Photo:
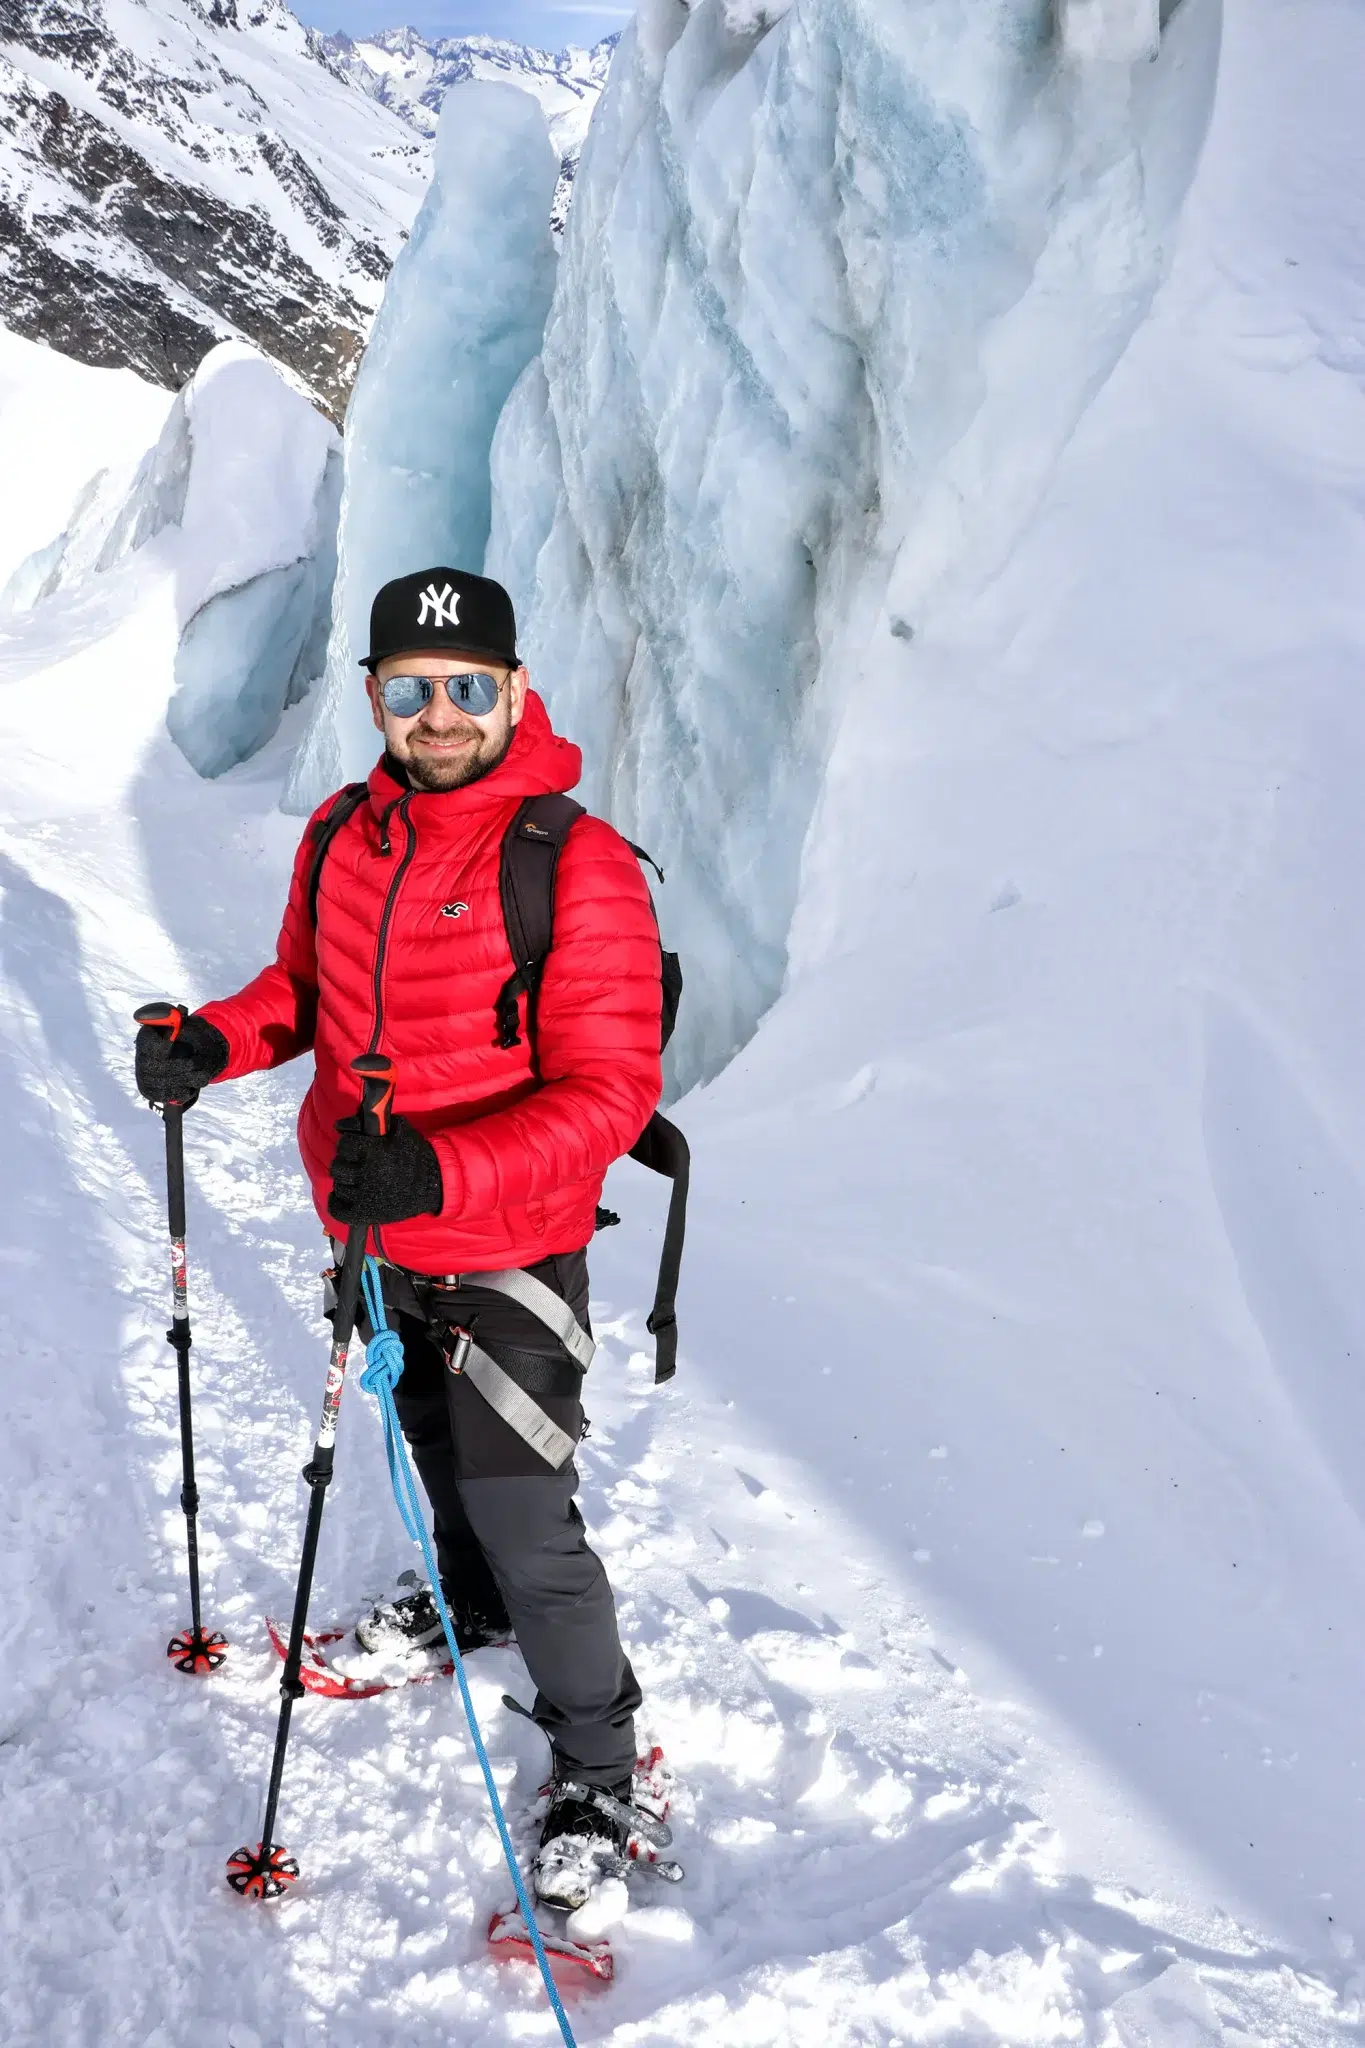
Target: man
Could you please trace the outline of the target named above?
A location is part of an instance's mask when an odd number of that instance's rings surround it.
[[[553,938],[529,1031],[523,992],[512,1046],[495,1022],[514,969],[500,894],[501,843],[526,797],[571,789],[582,768],[579,748],[556,736],[517,653],[513,605],[498,584],[444,566],[389,582],[373,602],[365,687],[385,746],[361,800],[317,859],[318,831],[339,799],[321,806],[299,846],[275,961],[236,995],[195,1012],[174,1042],[146,1027],[137,1042],[138,1087],[152,1101],[314,1054],[316,1072],[299,1117],[299,1144],[319,1213],[334,1238],[365,1222],[408,1361],[396,1397],[404,1430],[433,1509],[439,1574],[465,1650],[514,1633],[538,1693],[534,1714],[552,1744],[555,1778],[534,1877],[546,1902],[571,1907],[588,1895],[599,1853],[623,1848],[625,1823],[572,1786],[629,1798],[639,1688],[621,1648],[611,1590],[576,1509],[572,1447],[583,1431],[575,1326],[587,1329],[587,1247],[607,1166],[634,1144],[660,1098],[661,955],[651,902],[633,852],[608,824],[584,815],[571,827],[558,862]],[[465,1331],[569,1440],[568,1463],[556,1471],[457,1367]],[[426,1587],[378,1607],[356,1631],[365,1648],[434,1643],[441,1625]],[[379,1050],[396,1063],[395,1113],[383,1138],[362,1132],[352,1059]],[[550,1319],[476,1281],[512,1268],[542,1283]]]

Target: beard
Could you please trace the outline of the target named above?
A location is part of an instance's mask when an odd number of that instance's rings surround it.
[[[428,793],[445,793],[478,780],[490,773],[505,757],[511,746],[514,730],[509,717],[504,717],[492,732],[471,725],[470,736],[474,742],[451,754],[434,751],[421,744],[424,737],[420,724],[406,736],[401,751],[390,738],[389,747],[395,758],[401,762],[414,789]]]

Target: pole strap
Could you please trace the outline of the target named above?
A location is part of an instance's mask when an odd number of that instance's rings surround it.
[[[474,1708],[456,1635],[432,1552],[394,1402],[394,1390],[403,1371],[402,1337],[387,1327],[379,1270],[373,1258],[367,1258],[363,1274],[364,1297],[373,1335],[366,1349],[366,1366],[361,1375],[362,1389],[374,1393],[379,1403],[389,1468],[396,1502],[407,1533],[418,1544],[444,1630],[470,1732],[509,1872],[550,2006],[566,2048],[576,2048],[575,2039],[553,1975],[517,1859]]]

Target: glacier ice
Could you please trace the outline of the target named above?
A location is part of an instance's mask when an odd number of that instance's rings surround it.
[[[167,710],[167,728],[192,766],[206,778],[220,774],[257,750],[278,726],[280,715],[306,689],[309,652],[317,647],[318,592],[313,562],[306,560],[265,573],[214,597],[191,618],[181,636],[175,662],[176,689]],[[330,585],[323,615],[323,648],[330,609]]]
[[[323,671],[331,619],[342,467],[340,449],[330,448],[317,487],[307,554],[284,566],[266,570],[210,597],[191,617],[181,633],[175,660],[175,691],[167,710],[167,728],[189,762],[204,777],[216,776],[256,752],[276,732],[283,710],[300,701]]]
[[[490,450],[494,429],[509,393],[540,345],[557,269],[549,216],[560,165],[539,103],[517,87],[490,80],[456,85],[446,97],[437,134],[433,182],[406,247],[395,264],[358,379],[347,417],[338,586],[326,681],[292,771],[285,807],[306,812],[349,775],[365,773],[374,754],[374,732],[356,664],[364,651],[371,599],[383,581],[433,562],[478,569],[483,562],[491,515]]]
[[[170,576],[179,631],[167,726],[186,759],[204,776],[218,775],[258,750],[275,732],[283,711],[322,673],[331,612],[341,480],[340,446],[334,429],[267,359],[245,343],[224,343],[212,350],[172,405],[156,445],[131,468],[102,471],[83,488],[61,535],[17,566],[0,597],[0,614],[10,618],[43,605],[74,601],[91,578],[114,574],[135,561]]]
[[[215,777],[253,754],[274,734],[283,713],[323,671],[334,584],[342,465],[338,438],[332,426],[255,351],[226,344],[212,352],[188,388],[191,460],[177,539],[177,593],[182,623],[166,725],[182,752],[200,774]]]
[[[645,0],[621,44],[584,155],[543,350],[506,406],[493,449],[494,521],[486,568],[509,584],[524,620],[528,658],[561,727],[586,746],[588,800],[660,855],[669,874],[663,912],[690,974],[674,1059],[679,1084],[717,1070],[780,988],[801,854],[840,705],[887,632],[912,642],[931,632],[936,607],[990,573],[1008,550],[1076,420],[1143,315],[1163,271],[1171,224],[1199,151],[1217,69],[1218,0],[1185,0],[1171,15],[1154,62],[1152,8],[1133,0],[1001,0],[966,9],[956,0],[804,0],[789,8],[764,0]]]

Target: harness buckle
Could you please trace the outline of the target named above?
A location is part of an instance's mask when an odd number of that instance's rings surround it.
[[[473,1340],[472,1332],[459,1326],[450,1325],[442,1339],[442,1346],[448,1370],[456,1376],[463,1374]]]

